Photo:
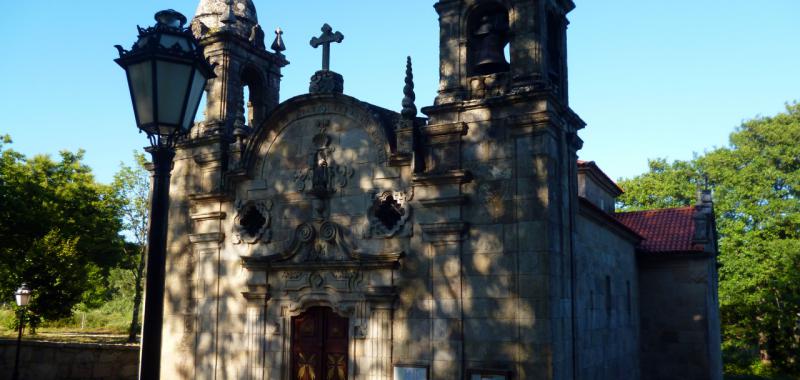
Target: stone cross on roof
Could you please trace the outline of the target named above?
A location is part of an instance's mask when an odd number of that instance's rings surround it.
[[[321,29],[322,33],[320,37],[313,37],[310,42],[312,47],[316,48],[323,44],[323,51],[322,70],[328,71],[330,66],[330,44],[334,42],[341,43],[344,37],[342,33],[338,32],[333,33],[331,26],[325,23]]]

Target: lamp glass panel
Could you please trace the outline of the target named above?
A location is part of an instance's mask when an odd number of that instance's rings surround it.
[[[182,120],[181,115],[186,98],[191,74],[193,67],[189,65],[159,60],[156,64],[157,75],[157,82],[158,118],[159,126],[162,130],[170,127],[163,124],[168,124],[177,128],[179,124]]]
[[[30,293],[24,293],[20,294],[16,294],[16,302],[18,306],[27,306],[29,302],[30,298]]]
[[[127,67],[129,85],[132,93],[137,115],[140,125],[148,124],[154,122],[153,107],[153,80],[152,65],[150,61],[145,61],[139,63],[133,64]]]
[[[162,47],[169,49],[173,47],[176,43],[180,47],[182,51],[187,52],[191,50],[190,43],[185,37],[181,37],[169,34],[163,34],[160,39],[160,43]]]
[[[199,107],[201,98],[205,91],[206,79],[200,70],[195,69],[195,73],[193,79],[187,102],[187,111],[184,117],[182,124],[184,131],[188,131],[191,127],[194,119]]]

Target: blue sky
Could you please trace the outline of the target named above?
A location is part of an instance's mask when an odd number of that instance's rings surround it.
[[[686,0],[664,1],[618,0],[576,0],[577,8],[570,14],[569,53],[571,107],[589,124],[581,134],[585,142],[580,158],[595,161],[613,178],[628,177],[645,171],[647,158],[689,159],[693,154],[726,144],[729,133],[745,119],[782,112],[785,103],[800,98],[800,47],[796,44],[800,29],[800,0]],[[108,182],[122,161],[131,162],[132,151],[146,146],[146,138],[136,131],[123,71],[112,61],[116,55],[115,44],[129,46],[136,37],[136,25],[152,25],[154,12],[171,7],[191,17],[198,1],[39,0],[10,2],[0,14],[0,134],[11,134],[14,149],[29,155],[85,148],[87,161],[101,181]],[[325,21],[344,34],[346,40],[332,50],[332,69],[345,76],[345,93],[378,105],[400,110],[406,54],[413,56],[418,106],[430,105],[436,92],[438,67],[438,21],[430,0],[391,1],[255,0],[261,24],[267,32],[279,26],[283,29],[290,65],[283,71],[282,100],[306,92],[310,75],[320,67],[320,52],[307,44]]]

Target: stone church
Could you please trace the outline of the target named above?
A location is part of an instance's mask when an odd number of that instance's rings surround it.
[[[384,84],[402,99],[394,111],[346,95],[343,77],[328,67],[330,45],[342,42],[343,35],[326,24],[311,42],[323,56],[323,69],[312,74],[308,93],[280,102],[281,69],[288,64],[280,30],[273,36],[261,29],[252,0],[202,0],[191,25],[217,75],[207,86],[205,117],[179,145],[172,175],[162,371],[163,379],[367,380],[682,379],[721,379],[716,263],[717,246],[711,195],[702,191],[693,207],[616,214],[615,198],[623,192],[594,162],[577,159],[583,143],[577,133],[586,125],[569,107],[566,50],[567,13],[574,7],[572,0],[441,0],[433,4],[440,23],[440,82],[435,104],[416,110],[411,59],[406,63],[405,82]]]

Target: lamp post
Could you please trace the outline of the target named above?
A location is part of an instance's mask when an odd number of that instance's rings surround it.
[[[192,126],[207,79],[214,77],[212,68],[204,58],[202,51],[190,30],[184,27],[187,18],[175,10],[164,10],[155,14],[156,26],[139,29],[138,39],[129,51],[115,45],[119,53],[119,58],[115,60],[126,72],[137,125],[140,131],[146,133],[150,142],[149,150],[154,164],[150,216],[148,231],[144,316],[140,353],[139,380],[159,380],[162,335],[166,248],[169,199],[169,182],[176,140],[186,134]]]
[[[21,343],[24,325],[25,310],[29,302],[31,295],[31,291],[24,282],[21,287],[15,292],[16,303],[20,308],[19,330],[18,335],[16,353],[14,369],[12,377],[13,380],[19,380],[19,368],[18,370],[21,347]]]

